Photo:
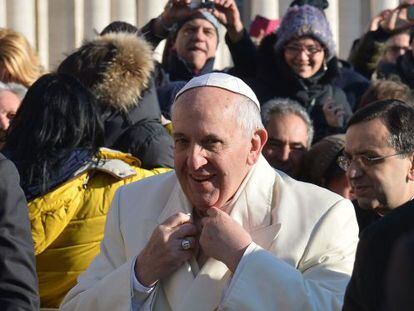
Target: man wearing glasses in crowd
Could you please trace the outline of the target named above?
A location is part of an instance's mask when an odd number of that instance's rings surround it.
[[[371,104],[356,112],[348,124],[344,154],[339,160],[339,164],[345,170],[353,188],[359,207],[372,210],[381,216],[380,220],[370,225],[361,233],[352,277],[347,289],[343,310],[380,310],[385,298],[384,287],[385,280],[384,276],[393,247],[398,238],[414,229],[414,204],[412,200],[414,196],[414,135],[414,107],[398,100],[385,100]]]

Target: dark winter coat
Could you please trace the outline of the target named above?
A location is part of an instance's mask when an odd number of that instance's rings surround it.
[[[214,66],[215,58],[210,58],[199,72],[193,72],[183,59],[177,56],[174,51],[170,51],[164,62],[161,64],[157,64],[155,70],[155,79],[157,88],[166,85],[171,82],[176,81],[188,81],[195,76],[206,74],[212,72]],[[253,61],[255,58],[256,48],[250,38],[246,30],[244,30],[242,38],[234,44],[226,33],[225,40],[230,51],[234,65],[234,67],[226,68],[223,71],[229,74],[242,78],[242,79],[253,75],[255,71],[255,64]],[[163,39],[158,37],[153,33],[152,28],[155,19],[151,19],[141,30],[141,32],[147,41],[148,41],[155,49]]]
[[[314,141],[317,141],[323,137],[332,134],[344,132],[346,122],[350,117],[352,113],[351,109],[344,92],[333,84],[333,79],[338,76],[338,67],[336,58],[331,59],[327,64],[327,69],[322,68],[312,77],[308,79],[304,79],[295,74],[285,62],[281,54],[277,55],[273,50],[273,46],[276,40],[276,35],[267,36],[258,53],[258,69],[256,78],[250,81],[250,84],[262,104],[271,99],[277,97],[291,98],[297,101],[306,108],[313,122],[315,130],[315,136]],[[334,104],[342,107],[345,112],[343,127],[337,128],[330,127],[327,123],[323,112],[322,107],[326,101],[332,99]]]
[[[6,159],[0,153],[0,264],[0,310],[39,310],[38,283],[35,266],[34,250],[29,221],[27,204],[22,190],[19,186],[19,176],[17,171],[12,162]]]
[[[355,111],[358,106],[363,95],[370,85],[370,81],[362,75],[354,70],[351,64],[345,61],[338,59],[339,69],[339,75],[333,80],[333,84],[342,90],[343,90],[346,95],[348,102],[351,107],[352,111]]]
[[[363,311],[374,311],[381,310],[384,305],[385,288],[385,277],[393,249],[397,241],[403,236],[414,230],[414,201],[409,201],[385,215],[381,220],[375,222],[364,230],[361,235],[357,250],[353,273],[345,295],[343,310],[346,311],[356,310]]]
[[[59,67],[58,71],[74,75],[91,90],[97,99],[105,127],[105,138],[104,147],[115,149],[129,153],[141,160],[143,168],[150,169],[157,167],[173,167],[173,140],[161,123],[161,115],[153,77],[154,65],[152,47],[142,38],[130,33],[109,33],[87,42],[65,60]]]
[[[377,72],[378,78],[382,78],[395,80],[400,81],[408,86],[412,89],[414,89],[414,59],[413,54],[410,50],[408,52],[399,57],[396,64],[381,64],[378,68]]]

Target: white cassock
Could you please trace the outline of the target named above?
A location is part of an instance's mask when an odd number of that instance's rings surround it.
[[[162,223],[169,217],[177,212],[192,213],[192,208],[182,190],[174,172],[152,177],[120,188],[115,196],[107,221],[100,253],[78,280],[78,284],[69,292],[61,306],[61,310],[129,310],[133,309],[148,310],[198,311],[209,310],[299,310],[341,310],[344,293],[352,271],[358,236],[358,227],[353,206],[350,201],[317,186],[297,181],[273,169],[261,156],[246,178],[232,201],[231,217],[241,224],[250,234],[254,242],[248,247],[233,276],[223,263],[211,258],[199,269],[194,259],[184,265],[167,278],[160,280],[152,294],[135,293],[131,279],[135,258],[146,245],[155,227]]]

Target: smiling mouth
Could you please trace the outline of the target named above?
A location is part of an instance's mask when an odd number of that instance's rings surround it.
[[[195,52],[199,52],[206,53],[206,50],[202,48],[196,47],[191,47],[190,46],[189,51]]]
[[[358,193],[366,191],[368,188],[369,190],[369,186],[362,185],[358,185],[356,186],[352,186],[353,193],[358,194]]]
[[[196,182],[198,183],[202,183],[210,180],[216,175],[202,176],[196,176],[190,175],[191,179]]]

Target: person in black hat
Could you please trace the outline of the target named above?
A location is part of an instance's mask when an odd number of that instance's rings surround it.
[[[172,81],[189,81],[192,77],[212,72],[219,40],[219,29],[221,23],[227,30],[225,39],[231,53],[235,67],[226,71],[238,76],[247,75],[247,72],[254,72],[251,59],[255,54],[255,47],[243,25],[235,0],[220,1],[214,0],[205,2],[207,7],[194,5],[194,1],[184,0],[169,0],[162,14],[152,20],[141,29],[142,34],[155,48],[163,39],[167,39],[162,66],[157,68],[156,79],[157,86],[162,86]]]

